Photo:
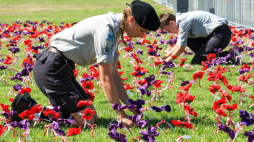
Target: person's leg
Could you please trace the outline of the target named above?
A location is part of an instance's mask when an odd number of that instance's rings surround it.
[[[231,39],[231,35],[227,30],[229,29],[221,30],[221,29],[213,32],[208,41],[204,44],[203,45],[198,51],[194,57],[191,63],[192,64],[201,64],[201,62],[206,60],[206,55],[210,53],[217,53],[213,50],[216,49],[220,49],[218,48],[225,49],[229,43]],[[227,55],[226,52],[224,52],[219,55],[225,56]]]
[[[71,113],[71,114],[76,122],[73,124],[72,123],[72,127],[77,127],[82,126],[83,128],[84,124],[84,119],[82,119],[83,115],[80,114],[84,114],[85,109],[82,110],[80,111],[75,113]],[[90,124],[90,125],[95,124],[95,120],[96,122],[94,114],[91,119],[89,121],[85,121]],[[86,108],[86,109],[89,108],[92,110],[95,109],[91,106],[93,105],[91,105]]]
[[[72,81],[72,82],[78,90],[79,91],[81,95],[86,95],[84,97],[88,96],[84,90],[81,86],[76,80],[75,77]],[[98,116],[93,104],[92,104],[88,107],[92,109],[90,110],[95,110],[95,114],[93,115],[94,121],[97,121],[98,120]]]
[[[204,38],[188,38],[187,41],[187,46],[195,53],[201,48],[203,43],[205,43]]]

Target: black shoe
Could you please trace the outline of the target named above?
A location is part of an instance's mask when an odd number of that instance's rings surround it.
[[[10,110],[14,111],[18,111],[17,112],[14,116],[11,117],[11,121],[10,122],[18,121],[16,122],[18,122],[22,120],[19,116],[18,114],[19,114],[26,110],[30,110],[31,107],[38,104],[37,103],[34,99],[31,98],[30,94],[29,94],[25,92],[23,95],[22,95],[18,93],[14,99],[11,105],[12,109]]]
[[[242,64],[242,60],[240,56],[240,54],[236,49],[232,48],[229,50],[231,53],[231,57],[229,58],[233,63],[233,64],[237,65],[241,65]]]

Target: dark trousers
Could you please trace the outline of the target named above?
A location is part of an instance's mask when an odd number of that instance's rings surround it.
[[[65,113],[74,113],[84,109],[84,107],[78,108],[77,105],[80,100],[85,100],[89,99],[89,97],[79,83],[76,81],[73,70],[75,69],[75,66],[73,61],[67,59],[61,55],[61,52],[56,53],[49,51],[48,52],[46,48],[42,53],[38,54],[35,55],[37,59],[36,59],[33,70],[33,75],[35,82],[38,87],[45,95],[49,100],[53,107],[54,106],[60,106],[60,110]]]
[[[217,53],[213,50],[216,49],[220,49],[218,48],[224,49],[227,47],[231,39],[231,35],[232,33],[230,29],[226,24],[215,29],[209,36],[205,38],[201,37],[197,38],[188,38],[187,43],[187,45],[195,54],[191,62],[191,64],[201,64],[202,61],[206,61],[206,55],[210,53]],[[229,52],[227,51],[223,51],[225,52],[219,53],[219,57],[226,57]]]

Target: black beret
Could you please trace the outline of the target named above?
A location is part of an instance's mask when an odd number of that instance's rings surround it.
[[[157,14],[156,13],[153,7],[149,4],[145,2],[143,2],[139,0],[136,0],[132,2],[131,5],[132,14],[136,22],[142,27],[150,31],[155,31],[159,28],[160,24],[161,24]]]

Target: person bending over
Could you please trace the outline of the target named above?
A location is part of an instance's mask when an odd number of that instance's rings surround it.
[[[207,54],[212,53],[216,53],[214,49],[225,49],[228,45],[231,39],[231,35],[232,33],[228,25],[228,21],[222,17],[203,11],[192,11],[194,12],[181,13],[177,13],[176,16],[172,14],[168,13],[164,13],[159,16],[161,24],[160,28],[170,33],[178,33],[177,42],[175,46],[161,59],[167,61],[176,59],[179,55],[185,51],[185,47],[188,46],[195,54],[190,64],[200,64],[204,61],[206,61]],[[226,51],[219,53],[219,57],[224,57],[229,54],[232,56],[228,59],[233,63],[237,65],[241,65],[241,58],[238,58],[239,52],[233,48],[228,51]]]

